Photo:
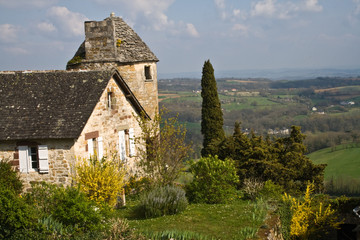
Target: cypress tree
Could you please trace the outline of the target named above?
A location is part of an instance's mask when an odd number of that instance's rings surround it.
[[[212,155],[217,152],[213,147],[220,141],[224,140],[225,134],[223,128],[223,115],[220,102],[218,95],[216,82],[214,74],[214,70],[212,65],[209,60],[205,61],[203,68],[201,84],[202,90],[201,94],[202,98],[202,113],[201,132],[203,136],[203,148],[201,152],[202,156]]]

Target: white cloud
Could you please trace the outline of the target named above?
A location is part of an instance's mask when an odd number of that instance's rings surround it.
[[[232,29],[233,31],[237,31],[241,33],[242,34],[247,36],[248,34],[248,27],[242,24],[236,23],[238,24],[234,24]]]
[[[69,11],[66,7],[54,6],[56,7],[51,7],[48,11],[47,16],[52,20],[54,28],[55,27],[56,27],[62,31],[65,35],[72,36],[82,36],[84,33],[84,21],[89,20],[87,17],[80,13],[73,12]],[[50,29],[51,31],[51,26],[47,24],[48,30]],[[42,26],[45,27],[47,26]]]
[[[194,37],[198,37],[200,36],[194,25],[190,23],[189,23],[187,24],[186,25],[186,29],[189,35]]]
[[[318,0],[305,0],[305,5],[304,10],[307,11],[311,11],[318,12],[322,11],[323,8],[320,4],[319,6]]]
[[[275,0],[264,0],[258,2],[254,5],[252,10],[251,13],[252,16],[266,16],[270,17],[274,15],[276,11],[275,4]]]
[[[48,33],[56,31],[56,27],[51,23],[47,22],[40,22],[42,23],[38,23],[37,26],[38,29],[43,32],[48,32]]]
[[[16,40],[17,39],[17,35],[19,30],[19,27],[16,26],[11,24],[1,24],[0,27],[0,41],[5,42],[12,42]]]
[[[158,31],[163,31],[177,36],[180,35],[185,35],[198,38],[199,34],[194,25],[191,23],[176,22],[168,18],[166,12],[169,7],[176,1],[174,0],[151,0],[153,1],[145,0],[91,0],[97,3],[102,5],[111,6],[115,9],[121,6],[123,12],[127,11],[129,19],[125,20],[133,27],[138,25],[147,29],[152,29]]]
[[[0,5],[2,5],[6,7],[14,8],[29,7],[33,7],[40,8],[50,6],[59,1],[57,0],[0,0]]]

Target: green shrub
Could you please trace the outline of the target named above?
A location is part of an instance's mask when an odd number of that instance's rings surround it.
[[[166,186],[164,187],[158,186],[146,193],[140,197],[140,202],[139,211],[147,218],[156,217],[175,214],[181,212],[185,210],[188,204],[185,194],[185,191],[179,187],[173,186]]]
[[[22,192],[23,185],[19,175],[13,168],[8,160],[0,160],[0,186],[11,189],[16,193],[19,194]]]
[[[281,186],[274,183],[270,180],[269,180],[267,181],[266,181],[263,187],[260,191],[259,193],[260,197],[267,199],[280,200],[284,191],[284,190]]]
[[[25,202],[23,198],[19,196],[16,192],[11,189],[0,187],[0,239],[8,239],[12,237],[18,231],[25,229],[31,229],[36,227],[37,223],[33,208]]]
[[[103,227],[103,218],[100,210],[95,203],[87,199],[84,193],[75,188],[67,187],[69,188],[61,188],[53,194],[53,199],[56,204],[51,211],[53,218],[62,223],[66,226],[72,226],[82,231],[86,231],[101,230]]]
[[[216,156],[210,156],[202,158],[196,163],[191,163],[190,170],[194,177],[192,182],[186,186],[186,192],[188,197],[191,202],[208,203],[224,203],[229,202],[236,197],[236,186],[239,181],[236,172],[234,161],[227,159],[223,161]]]
[[[88,199],[84,193],[83,193],[77,188],[68,187],[66,188],[43,182],[33,185],[32,191],[26,195],[26,201],[35,205],[39,212],[40,219],[45,219],[51,216],[51,219],[63,225],[64,228],[71,227],[71,233],[98,231],[106,230],[104,229],[108,226],[104,220],[109,214],[106,205],[100,207],[96,205],[96,203]]]

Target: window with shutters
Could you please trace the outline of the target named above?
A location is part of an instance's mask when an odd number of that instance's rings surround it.
[[[135,155],[136,148],[135,143],[134,129],[132,128],[128,129],[127,129],[119,131],[119,151],[120,159],[124,161],[126,161],[127,157],[134,157]]]
[[[36,146],[18,146],[19,156],[19,164],[20,172],[25,173],[34,172],[36,171],[40,173],[48,173],[49,171],[48,153],[48,149],[47,145],[40,145]]]
[[[99,159],[102,159],[103,157],[103,141],[102,137],[98,137],[96,138],[88,139],[88,148],[89,158],[95,156]]]

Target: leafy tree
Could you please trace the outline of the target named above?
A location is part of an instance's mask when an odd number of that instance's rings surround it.
[[[9,160],[0,160],[0,186],[3,187],[7,188],[13,191],[17,194],[21,194],[23,186],[19,173],[14,170]]]
[[[167,119],[161,118],[166,110],[162,110],[160,114],[156,114],[152,120],[149,120],[143,116],[137,119],[142,131],[140,136],[136,138],[136,142],[139,143],[140,147],[138,147],[139,159],[139,166],[143,175],[153,182],[150,184],[165,186],[173,184],[174,182],[179,176],[185,166],[185,160],[191,150],[191,146],[185,143],[186,130],[185,126],[181,124],[177,121],[177,117],[172,117]]]
[[[218,95],[216,82],[214,74],[214,70],[212,65],[208,59],[204,64],[202,74],[201,84],[202,90],[201,95],[202,99],[202,111],[201,132],[203,136],[203,148],[201,152],[202,156],[206,156],[210,154],[214,154],[212,146],[216,141],[221,141],[225,138],[225,134],[223,128],[223,115],[220,102]]]

